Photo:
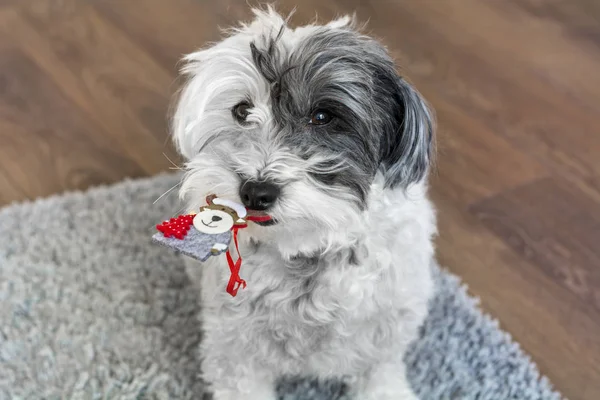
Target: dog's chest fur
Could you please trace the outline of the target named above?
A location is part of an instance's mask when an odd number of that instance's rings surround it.
[[[245,248],[244,261],[241,274],[248,283],[248,288],[240,291],[235,299],[227,299],[210,310],[230,321],[231,326],[237,325],[260,348],[268,342],[269,351],[277,351],[297,359],[304,359],[330,339],[335,323],[340,320],[344,308],[335,294],[328,269],[329,259],[312,256],[299,256],[291,260],[284,260],[276,254],[275,250],[266,245],[257,245],[248,253],[249,248]],[[222,261],[209,268],[228,268]],[[204,276],[206,280],[222,279],[216,276]],[[206,275],[213,275],[211,271],[205,271]],[[220,298],[220,294],[215,295]]]
[[[402,351],[407,343],[401,338],[412,338],[426,310],[431,284],[428,266],[432,256],[431,236],[435,229],[432,209],[425,197],[406,203],[393,212],[377,213],[378,206],[369,218],[372,227],[365,227],[363,241],[334,252],[316,255],[302,255],[285,261],[275,247],[267,244],[242,246],[244,260],[240,274],[248,283],[248,288],[239,291],[237,297],[231,298],[224,290],[229,274],[226,262],[221,257],[205,265],[195,266],[203,269],[202,288],[204,305],[203,316],[206,333],[205,346],[228,346],[229,350],[239,347],[239,351],[263,363],[276,359],[278,369],[287,374],[298,374],[316,371],[320,376],[341,372],[352,374],[395,351]],[[332,366],[328,352],[345,355],[345,359]]]

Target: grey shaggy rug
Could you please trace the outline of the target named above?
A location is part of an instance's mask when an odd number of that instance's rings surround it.
[[[199,361],[197,350],[202,334],[196,317],[199,308],[198,295],[191,287],[180,256],[150,242],[154,224],[178,212],[176,196],[168,196],[153,205],[154,201],[177,182],[178,176],[164,175],[158,177],[124,183],[8,207],[0,210],[0,399],[199,399],[203,386],[198,377]],[[431,304],[431,312],[420,337],[406,358],[411,382],[421,399],[529,400],[561,398],[507,334],[499,330],[497,323],[480,313],[475,299],[469,297],[457,277],[435,267],[437,295]],[[345,399],[342,388],[335,383],[283,382],[279,388],[282,400]]]

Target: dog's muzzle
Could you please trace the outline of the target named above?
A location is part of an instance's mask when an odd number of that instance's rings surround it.
[[[267,211],[275,204],[281,193],[279,186],[267,181],[260,181],[246,180],[240,185],[239,194],[244,206],[248,209],[249,215],[261,216],[268,216]],[[268,226],[276,223],[275,219],[268,219],[254,222],[262,226]]]
[[[239,192],[240,197],[245,207],[246,207],[250,210],[262,211],[266,211],[273,206],[273,205],[277,200],[281,192],[280,188],[275,184],[265,181],[251,181],[249,180],[242,183]]]

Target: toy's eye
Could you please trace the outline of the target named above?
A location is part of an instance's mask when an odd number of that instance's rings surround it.
[[[236,105],[232,108],[232,113],[235,120],[239,123],[244,124],[249,114],[249,108],[250,110],[253,106],[250,102],[246,101],[242,101]]]
[[[325,125],[329,123],[333,120],[333,115],[329,112],[323,109],[319,109],[312,113],[309,123],[315,125]]]

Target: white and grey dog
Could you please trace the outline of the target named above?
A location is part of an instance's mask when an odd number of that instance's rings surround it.
[[[274,9],[256,10],[254,21],[232,30],[223,41],[184,57],[183,73],[188,79],[180,95],[173,121],[173,136],[179,150],[188,161],[180,192],[189,209],[198,210],[208,193],[243,203],[250,209],[268,212],[272,222],[252,225],[239,234],[244,262],[240,273],[248,287],[231,298],[225,291],[230,272],[223,256],[202,265],[190,263],[188,271],[201,288],[204,339],[201,347],[203,376],[210,385],[216,400],[274,400],[277,380],[284,377],[306,377],[343,380],[358,400],[416,399],[406,379],[403,355],[425,317],[432,288],[430,266],[433,256],[432,236],[436,230],[434,210],[426,195],[426,179],[433,142],[433,125],[430,111],[418,92],[397,73],[394,64],[383,45],[356,30],[352,18],[344,17],[322,26],[314,25],[292,28]]]

